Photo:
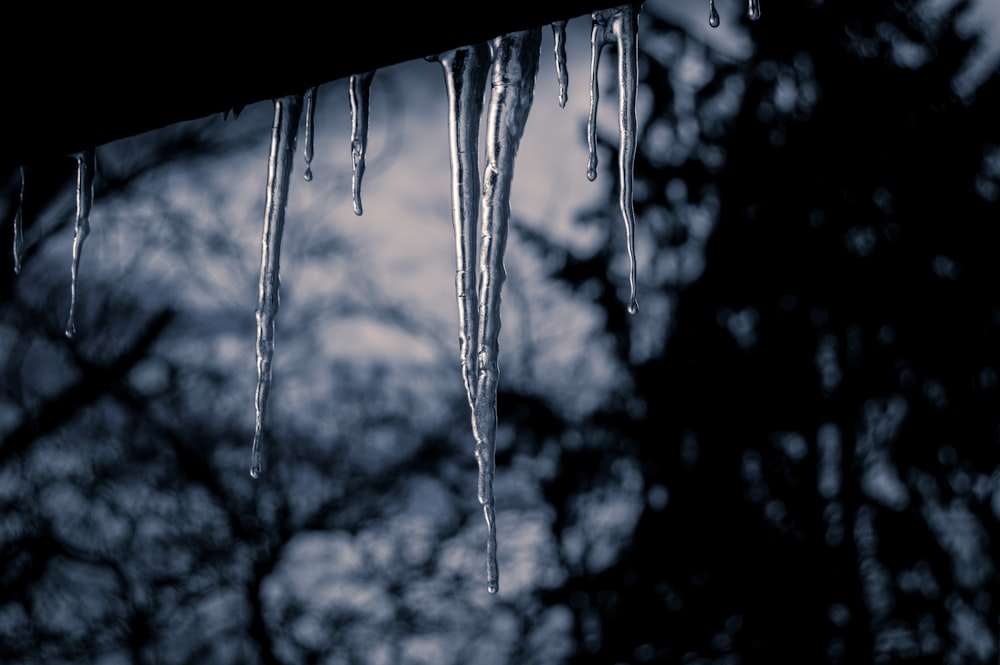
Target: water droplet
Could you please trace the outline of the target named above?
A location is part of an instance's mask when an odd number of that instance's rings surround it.
[[[709,23],[711,27],[715,28],[719,27],[720,23],[720,16],[718,12],[715,4],[715,0],[710,0]]]
[[[311,168],[311,164],[314,154],[314,124],[316,97],[318,90],[318,85],[310,88],[305,92],[304,101],[305,107],[304,111],[305,115],[304,156],[305,164],[304,179],[307,181],[312,181],[313,175]]]

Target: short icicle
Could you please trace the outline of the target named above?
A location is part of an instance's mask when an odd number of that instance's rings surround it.
[[[719,27],[721,20],[715,4],[715,0],[710,0],[709,15],[709,25],[714,28]]]
[[[371,71],[366,73],[350,76],[350,101],[352,121],[351,144],[353,167],[352,187],[354,212],[359,216],[363,213],[361,197],[361,184],[365,169],[365,158],[368,136],[370,86],[375,72]]]
[[[312,182],[313,176],[311,165],[314,155],[314,125],[316,98],[318,91],[318,85],[308,89],[305,94],[304,101],[305,107],[304,112],[305,116],[304,145],[304,159],[305,163],[304,180]]]
[[[560,107],[564,108],[568,98],[568,77],[566,47],[566,31],[567,21],[562,20],[551,23],[554,42],[555,61],[556,73],[559,87],[558,100]]]
[[[22,165],[19,169],[20,182],[19,200],[13,223],[13,244],[12,248],[13,256],[13,268],[15,274],[19,274],[21,269],[21,262],[23,251],[23,205],[25,189],[25,170]]]
[[[448,95],[452,209],[456,255],[456,289],[459,323],[459,345],[462,373],[470,409],[474,409],[477,374],[477,352],[478,309],[476,289],[476,257],[479,197],[478,139],[483,105],[483,95],[490,64],[490,50],[486,43],[451,50],[436,57],[443,68]]]
[[[760,19],[761,15],[761,11],[760,4],[759,0],[748,0],[748,10],[747,14],[750,20],[756,21]]]
[[[71,270],[71,293],[68,319],[65,334],[67,338],[73,338],[76,332],[75,319],[75,313],[78,296],[79,268],[83,244],[90,232],[90,215],[93,203],[94,193],[94,176],[96,168],[96,158],[94,149],[90,149],[74,155],[77,161],[76,213]]]
[[[634,169],[636,146],[636,119],[635,110],[638,72],[637,15],[638,9],[633,4],[625,4],[616,8],[594,12],[592,16],[591,108],[588,124],[588,143],[590,151],[588,178],[593,181],[596,177],[597,160],[596,141],[596,118],[599,95],[598,70],[601,50],[609,43],[616,43],[618,54],[619,118],[619,207],[625,225],[627,249],[630,267],[629,276],[630,296],[627,308],[630,315],[638,312],[635,245],[634,238],[635,221],[633,197]]]
[[[499,575],[497,559],[494,490],[496,431],[496,395],[499,375],[498,366],[501,291],[505,278],[503,259],[507,239],[510,211],[509,199],[516,155],[533,99],[534,82],[538,69],[541,34],[540,29],[512,33],[494,39],[491,82],[491,96],[487,118],[486,159],[482,197],[482,221],[479,269],[478,377],[473,415],[473,429],[476,440],[476,456],[479,467],[478,495],[488,527],[487,554],[487,588],[491,594],[499,590]]]
[[[257,328],[256,349],[258,376],[255,407],[255,430],[251,454],[251,477],[258,478],[261,471],[261,442],[271,380],[271,368],[274,346],[275,318],[279,305],[279,272],[280,250],[290,178],[293,164],[297,132],[303,101],[303,94],[276,99],[268,166],[265,212],[263,227],[258,305],[256,310]]]

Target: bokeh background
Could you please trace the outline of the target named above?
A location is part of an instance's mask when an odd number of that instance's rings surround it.
[[[589,18],[569,21],[569,104],[558,108],[551,33],[545,28],[534,106],[516,164],[503,307],[496,494],[502,591],[488,595],[471,425],[459,367],[444,84],[439,65],[419,60],[378,71],[374,77],[363,217],[352,214],[348,97],[343,79],[320,87],[313,182],[296,163],[284,237],[281,300],[262,479],[248,476],[253,419],[255,307],[271,104],[252,105],[236,119],[213,116],[98,147],[97,197],[83,254],[77,338],[66,340],[75,163],[32,164],[25,179],[25,268],[15,278],[9,248],[0,257],[0,661],[6,663],[686,663],[996,663],[998,654],[1000,521],[1000,233],[1000,8],[991,3],[866,0],[764,2],[762,20],[748,23],[742,3],[718,1],[723,27],[709,29],[707,1],[646,2],[640,21],[639,155],[635,166],[640,313],[628,316],[625,238],[617,209],[614,53],[605,52],[601,74],[601,171],[595,184],[585,180]],[[7,248],[21,180],[4,175],[0,219]]]

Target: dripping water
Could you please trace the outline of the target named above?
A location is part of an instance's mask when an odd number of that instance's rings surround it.
[[[552,23],[552,27],[554,43],[555,61],[556,73],[559,87],[558,100],[560,107],[564,108],[567,101],[568,89],[568,72],[566,62],[567,58],[566,51],[566,32],[567,20],[557,21]]]
[[[318,85],[310,88],[305,92],[304,102],[305,106],[304,155],[305,164],[304,179],[310,182],[313,178],[311,167],[314,154],[314,124],[316,97],[318,92]]]
[[[479,286],[478,373],[473,414],[473,430],[476,441],[476,456],[479,467],[478,495],[488,527],[487,554],[487,586],[490,593],[496,593],[500,587],[496,548],[495,503],[493,489],[495,466],[496,428],[496,395],[499,375],[498,364],[501,289],[506,276],[503,261],[507,239],[510,210],[509,198],[514,169],[514,162],[533,98],[535,76],[538,71],[541,31],[535,29],[510,34],[494,39],[489,110],[487,114],[486,163],[484,171],[482,199],[482,222],[479,267]]]
[[[761,15],[760,3],[759,0],[748,0],[748,9],[747,14],[750,19],[755,21],[760,19]]]
[[[633,198],[634,164],[636,148],[636,123],[635,108],[638,76],[637,9],[630,3],[614,8],[592,13],[590,114],[588,122],[588,136],[589,158],[587,176],[592,182],[596,177],[598,160],[596,130],[599,94],[598,73],[601,51],[607,44],[616,43],[618,60],[617,74],[619,98],[619,207],[625,227],[629,266],[630,299],[627,308],[630,315],[638,312],[634,233],[635,223]]]
[[[350,103],[352,119],[351,147],[353,166],[352,188],[354,212],[360,216],[363,212],[361,198],[361,184],[365,169],[365,158],[368,136],[370,85],[375,72],[371,71],[363,74],[354,75],[350,76]]]
[[[70,339],[76,334],[75,317],[75,312],[78,296],[79,268],[83,244],[90,232],[90,215],[92,207],[94,194],[94,175],[96,168],[95,150],[91,149],[74,155],[77,161],[76,214],[72,254],[71,275],[71,291],[69,312],[65,335]]]
[[[297,131],[303,102],[303,94],[275,99],[267,179],[265,212],[263,228],[258,304],[256,312],[257,328],[256,351],[258,375],[255,406],[255,430],[251,454],[251,476],[257,479],[261,470],[261,442],[272,373],[271,368],[274,346],[275,318],[279,305],[279,272],[280,250],[290,177],[294,158]]]
[[[13,240],[13,268],[15,274],[19,274],[21,269],[21,262],[23,251],[23,204],[25,188],[25,170],[22,165],[19,169],[20,181],[20,186],[18,206],[14,217]]]
[[[478,310],[476,288],[476,256],[479,196],[478,142],[484,90],[490,64],[489,46],[484,43],[444,52],[437,59],[443,68],[448,96],[452,210],[455,239],[456,261],[456,289],[459,323],[459,347],[462,373],[470,409],[474,409],[477,374],[476,349],[478,322]]]
[[[715,4],[715,0],[710,0],[709,17],[709,25],[714,28],[719,27],[720,23],[720,16],[718,12]]]

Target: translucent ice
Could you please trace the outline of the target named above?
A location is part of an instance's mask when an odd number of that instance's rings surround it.
[[[556,72],[559,85],[559,92],[558,99],[560,107],[564,107],[567,101],[568,87],[568,74],[566,62],[567,57],[566,52],[566,32],[567,20],[557,21],[552,23],[552,27],[554,43],[555,60]]]
[[[444,52],[437,59],[443,67],[448,95],[452,210],[456,249],[456,292],[458,305],[460,354],[463,377],[470,408],[474,408],[477,373],[476,350],[478,319],[476,284],[477,271],[475,262],[477,241],[479,196],[478,140],[485,84],[490,65],[490,49],[485,43]]]
[[[368,138],[369,100],[371,82],[374,75],[374,71],[350,76],[350,101],[352,120],[351,145],[353,168],[352,188],[354,211],[356,215],[362,215],[363,211],[361,199],[361,184],[365,169],[365,156]]]
[[[592,16],[591,57],[591,105],[588,126],[588,144],[590,153],[587,176],[591,180],[596,179],[597,157],[596,119],[599,96],[598,71],[601,52],[605,45],[615,42],[618,51],[619,135],[619,207],[625,226],[627,247],[630,269],[629,275],[630,291],[628,311],[633,314],[638,310],[636,295],[636,264],[634,242],[633,176],[636,147],[636,124],[635,107],[637,88],[638,55],[637,32],[637,11],[633,5],[626,4],[616,8],[594,12]]]
[[[533,99],[534,81],[538,70],[541,30],[535,29],[505,35],[494,40],[491,76],[491,95],[487,118],[486,153],[482,199],[482,223],[479,266],[479,288],[478,373],[473,414],[473,429],[476,440],[476,456],[479,467],[478,497],[488,526],[487,557],[487,587],[492,594],[500,589],[496,549],[496,531],[493,487],[495,464],[496,410],[501,292],[505,277],[503,258],[506,245],[510,212],[510,193],[516,155]]]
[[[96,168],[95,150],[91,149],[74,155],[77,161],[76,213],[71,270],[71,295],[69,312],[65,335],[71,339],[76,333],[75,318],[75,312],[78,296],[79,270],[82,246],[90,231],[90,223],[89,219],[92,207],[94,194],[94,175]]]
[[[311,166],[314,154],[314,123],[316,98],[318,91],[318,85],[310,88],[306,91],[304,100],[305,106],[304,155],[305,164],[304,179],[307,181],[311,181],[313,177]]]
[[[274,345],[275,318],[279,305],[279,271],[280,249],[298,126],[303,102],[303,95],[281,97],[275,101],[267,179],[265,213],[263,226],[258,305],[256,310],[257,328],[256,350],[258,375],[255,405],[256,409],[255,430],[251,454],[251,476],[257,479],[261,470],[261,441],[271,379],[271,367]]]

